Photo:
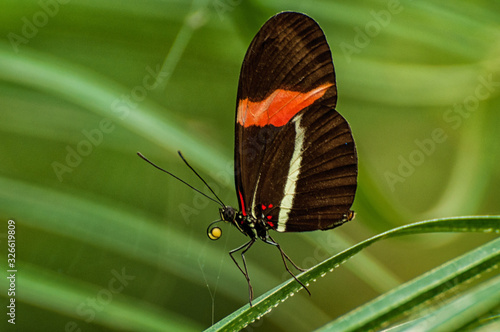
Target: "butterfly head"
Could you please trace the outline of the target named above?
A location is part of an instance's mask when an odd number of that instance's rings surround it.
[[[219,209],[220,217],[221,219],[213,222],[209,225],[207,229],[207,233],[208,237],[212,240],[218,240],[222,236],[222,232],[221,228],[213,225],[218,222],[222,221],[233,224],[237,229],[245,235],[252,237],[255,237],[255,232],[248,217],[246,216],[240,211],[235,210],[232,206],[225,206]],[[252,220],[254,218],[249,218]]]
[[[233,207],[229,206],[225,206],[219,209],[220,217],[221,219],[213,222],[209,225],[207,229],[207,233],[208,237],[212,240],[218,240],[222,236],[222,232],[221,228],[213,225],[216,223],[223,221],[235,225],[242,233],[246,234],[242,227],[243,221],[244,221],[244,217],[242,213],[238,211],[236,211]]]
[[[234,222],[235,218],[236,218],[237,214],[236,210],[233,207],[229,206],[225,206],[221,208],[219,208],[219,212],[221,217],[221,220],[227,222],[231,223]]]

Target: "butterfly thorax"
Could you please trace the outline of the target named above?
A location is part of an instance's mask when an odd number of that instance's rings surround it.
[[[251,238],[259,238],[263,240],[268,238],[268,231],[269,227],[263,219],[254,217],[253,215],[244,214],[243,212],[235,210],[232,206],[227,206],[219,209],[221,218],[223,221],[228,222],[232,224],[241,232],[245,235]]]

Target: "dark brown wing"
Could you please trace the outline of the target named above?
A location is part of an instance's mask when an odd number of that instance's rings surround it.
[[[355,147],[347,122],[335,111],[336,97],[335,75],[329,47],[322,31],[316,22],[307,16],[299,13],[284,12],[269,19],[252,41],[244,60],[240,75],[236,121],[235,174],[240,209],[246,214],[265,219],[271,227],[280,231],[305,231],[331,228],[345,222],[356,191],[357,163]]]

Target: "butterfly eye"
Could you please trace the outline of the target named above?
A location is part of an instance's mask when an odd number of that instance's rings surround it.
[[[207,232],[209,238],[212,240],[217,240],[221,237],[222,233],[222,232],[221,228],[217,227],[212,227],[214,228],[209,229],[208,234]]]

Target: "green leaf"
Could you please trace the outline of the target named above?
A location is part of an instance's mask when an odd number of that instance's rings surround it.
[[[496,266],[500,261],[500,237],[462,256],[452,260],[433,270],[385,294],[347,314],[318,330],[319,331],[364,331],[370,329],[379,329],[403,315],[413,311],[413,315],[420,315],[428,309],[430,301],[438,298],[442,302],[449,291],[455,291],[456,287]],[[442,322],[448,317],[462,314],[462,310],[469,309],[473,315],[470,319],[474,318],[493,307],[498,306],[498,285],[493,285],[489,282],[460,302],[444,307],[423,319],[409,324],[409,326],[421,326],[430,322],[438,328],[439,325],[448,326],[464,325],[462,319],[467,317],[456,318],[452,321]],[[483,302],[467,307],[469,299],[485,292],[486,287],[496,296],[482,298]],[[444,328],[440,330],[455,330],[455,328]],[[424,307],[418,307],[424,304]]]
[[[388,238],[404,235],[438,232],[500,232],[500,216],[480,216],[476,217],[467,217],[445,218],[420,222],[396,228],[378,235],[362,242],[324,261],[296,277],[307,286],[310,283],[330,272],[359,252],[377,241]],[[291,279],[256,299],[253,306],[246,305],[212,326],[206,331],[231,330],[239,330],[268,313],[275,307],[302,288],[295,280]],[[500,240],[490,245],[489,250],[479,249],[477,250],[485,255],[485,263],[491,269],[491,260],[498,263],[499,255],[498,249]],[[364,326],[372,321],[370,316],[365,320],[358,317],[354,320],[359,327]],[[348,330],[353,323],[350,319],[347,323],[343,323],[338,330]],[[367,316],[372,312],[368,310],[361,313]],[[478,263],[477,259],[476,254],[474,263]]]
[[[500,276],[496,276],[478,286],[443,305],[429,314],[421,318],[402,325],[401,327],[395,327],[392,331],[447,331],[454,331],[463,330],[466,325],[471,322],[475,322],[481,315],[486,314],[492,309],[500,307]],[[494,317],[489,317],[481,320],[482,325],[487,323],[490,324],[496,321],[496,325],[500,323],[500,315]]]

